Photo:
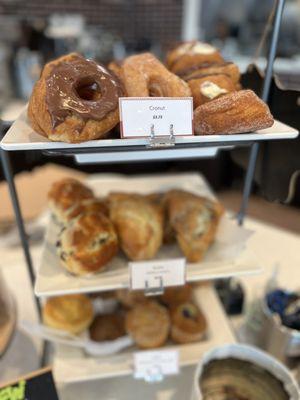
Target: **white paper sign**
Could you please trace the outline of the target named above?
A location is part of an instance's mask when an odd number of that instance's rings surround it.
[[[146,97],[142,98],[128,97],[119,98],[121,136],[124,138],[150,137],[152,129],[155,136],[170,136],[171,132],[175,136],[188,136],[193,135],[193,99],[190,97],[185,98],[159,97]]]
[[[174,375],[179,373],[179,356],[177,350],[158,350],[156,351],[145,351],[134,353],[134,377],[137,379],[144,379],[147,381],[158,381],[162,380],[164,376],[169,375]]]
[[[130,262],[129,264],[131,284],[131,289],[134,290],[149,288],[147,289],[171,286],[179,286],[185,284],[186,276],[186,263],[185,259],[181,258],[180,259],[156,260],[137,262]]]

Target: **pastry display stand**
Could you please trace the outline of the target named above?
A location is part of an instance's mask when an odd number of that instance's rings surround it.
[[[237,218],[240,225],[242,224],[246,214],[248,202],[251,190],[260,141],[297,138],[298,134],[296,130],[275,120],[274,126],[267,130],[240,135],[193,136],[173,139],[172,134],[164,140],[155,138],[153,134],[147,139],[119,139],[97,140],[76,145],[55,142],[51,142],[31,131],[29,135],[25,132],[28,126],[24,120],[25,113],[14,123],[1,142],[1,162],[10,193],[25,259],[32,285],[34,288],[35,276],[29,246],[16,189],[8,152],[22,150],[41,151],[47,154],[72,155],[78,163],[132,162],[145,160],[160,161],[169,159],[214,157],[219,149],[231,149],[238,146],[250,146],[250,155],[244,185],[242,202]],[[272,74],[284,4],[284,0],[278,0],[277,4],[268,57],[268,61],[262,93],[262,100],[268,102]],[[41,313],[39,299],[36,298],[37,310]],[[3,133],[6,128],[4,124],[0,126]]]

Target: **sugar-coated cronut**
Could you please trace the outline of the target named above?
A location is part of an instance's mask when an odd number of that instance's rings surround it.
[[[79,143],[84,141],[103,138],[119,121],[118,99],[123,93],[122,86],[115,74],[111,74],[104,66],[93,61],[88,60],[76,53],[71,53],[45,65],[40,78],[36,83],[29,101],[28,112],[29,120],[34,130],[54,141],[60,141],[74,143]]]
[[[143,54],[130,56],[123,61],[122,66],[122,76],[127,96],[132,97],[189,97],[191,94],[189,87],[186,83],[167,69],[155,56],[150,53],[145,53]]]
[[[229,93],[196,108],[194,112],[194,123],[195,133],[199,135],[230,134],[245,133],[267,128],[273,125],[274,121],[273,117],[270,112],[269,107],[251,90],[242,90]]]

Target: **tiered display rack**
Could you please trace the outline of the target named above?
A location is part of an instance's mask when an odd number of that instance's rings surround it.
[[[246,134],[232,135],[199,136],[176,138],[174,142],[163,141],[158,145],[154,146],[150,139],[117,139],[97,140],[76,145],[49,141],[45,138],[33,132],[26,120],[25,111],[12,125],[1,142],[1,159],[5,176],[7,181],[15,213],[16,220],[32,286],[35,286],[35,276],[29,249],[28,241],[20,208],[9,158],[9,151],[30,150],[41,151],[50,156],[54,154],[73,156],[78,163],[103,163],[130,162],[147,160],[158,161],[185,158],[214,157],[219,150],[225,149],[229,150],[239,146],[247,146],[251,148],[249,161],[244,184],[243,197],[239,213],[237,217],[238,224],[242,224],[245,216],[253,179],[260,142],[272,140],[297,138],[298,134],[296,130],[278,121],[270,129]],[[283,9],[285,0],[278,0],[275,16],[264,83],[261,97],[264,101],[268,102],[271,81]],[[115,371],[110,376],[129,372],[128,359],[120,368],[121,372]],[[107,376],[107,371],[101,370],[98,375]],[[40,301],[36,298],[37,306],[40,314]],[[199,349],[205,350],[205,345],[199,344]],[[231,334],[229,332],[225,340],[229,340]],[[6,129],[3,122],[2,130]],[[196,352],[198,359],[201,355]],[[209,279],[215,279],[212,275]]]

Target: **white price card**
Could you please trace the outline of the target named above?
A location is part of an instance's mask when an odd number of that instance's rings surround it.
[[[184,285],[186,280],[186,260],[182,258],[177,259],[167,259],[136,262],[129,262],[131,290],[142,290],[146,288],[150,289],[153,288]]]
[[[131,97],[123,97],[119,98],[120,120],[121,134],[122,138],[129,138],[148,137],[152,135],[157,136],[188,136],[193,135],[193,101],[192,97],[181,98],[165,97],[145,97],[141,98]]]
[[[169,375],[174,375],[179,373],[179,356],[177,350],[156,350],[154,351],[143,351],[134,353],[134,377],[137,379],[143,379],[150,382],[158,381],[162,380],[164,376]]]

